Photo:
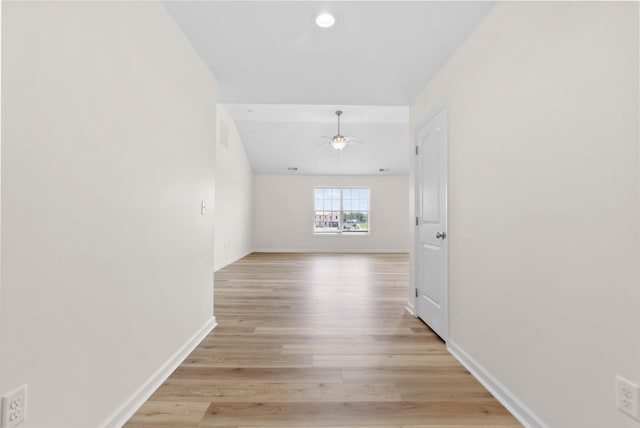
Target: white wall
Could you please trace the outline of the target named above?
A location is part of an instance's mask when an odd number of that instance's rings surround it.
[[[448,98],[449,124],[449,244],[450,344],[464,352],[551,427],[638,427],[638,423],[615,409],[614,378],[618,373],[640,384],[640,311],[639,250],[638,3],[604,2],[507,2],[498,4],[432,80],[411,107],[412,130],[441,100]]]
[[[305,176],[283,175],[255,175],[254,184],[254,248],[258,251],[393,251],[408,252],[409,245],[406,221],[408,214],[408,176]],[[327,235],[313,235],[314,209],[314,187],[361,187],[370,189],[370,234],[365,236]]]
[[[1,208],[1,197],[2,191],[1,193],[2,184],[1,186],[2,166],[1,160],[2,146],[2,107],[1,109],[2,103],[0,102],[0,243],[1,241],[1,229],[2,231]],[[0,0],[0,82],[2,82],[2,0]],[[2,274],[1,265],[2,255],[1,244],[0,247],[0,311],[2,307],[1,303],[2,301]],[[2,84],[0,83],[0,101],[2,99]],[[0,323],[2,318],[0,316]]]
[[[124,403],[195,334],[212,327],[213,216],[200,216],[200,200],[213,201],[216,98],[216,81],[159,2],[7,2],[3,4],[2,95],[2,295],[0,311],[0,392],[5,393],[23,383],[28,383],[28,419],[23,427],[91,427],[118,417],[117,408]]]
[[[217,116],[216,170],[215,213],[215,270],[219,269],[250,253],[252,248],[252,200],[253,172],[235,123],[233,119],[222,105],[218,105]]]

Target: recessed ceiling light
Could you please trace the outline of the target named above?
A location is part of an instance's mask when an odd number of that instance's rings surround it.
[[[327,13],[323,13],[319,15],[318,15],[316,19],[316,23],[319,27],[324,28],[328,28],[334,25],[335,21],[335,19],[331,14]]]

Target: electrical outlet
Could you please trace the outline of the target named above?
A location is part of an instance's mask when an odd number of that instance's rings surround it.
[[[619,376],[616,376],[616,398],[617,406],[619,410],[640,421],[640,387],[637,385]]]
[[[2,397],[2,413],[0,421],[0,428],[12,428],[17,426],[25,420],[26,416],[26,410],[27,386],[26,384],[7,394]]]

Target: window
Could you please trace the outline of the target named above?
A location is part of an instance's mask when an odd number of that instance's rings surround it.
[[[315,214],[314,233],[319,234],[327,233],[356,234],[369,233],[369,189],[343,188],[314,188],[315,208]]]

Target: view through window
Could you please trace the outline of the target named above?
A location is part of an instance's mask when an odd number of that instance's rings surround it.
[[[315,215],[314,232],[318,234],[327,233],[339,233],[348,234],[369,233],[369,189],[353,188],[314,188],[315,208]]]

